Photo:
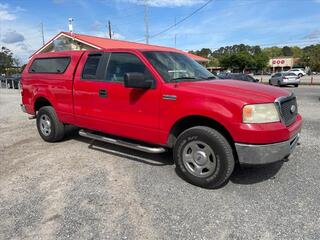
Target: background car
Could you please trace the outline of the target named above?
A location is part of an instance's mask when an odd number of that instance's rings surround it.
[[[281,72],[274,74],[269,80],[269,84],[272,85],[280,86],[293,85],[297,88],[300,83],[300,79],[295,73],[287,72]]]
[[[288,69],[288,73],[294,73],[296,76],[301,77],[306,75],[306,73],[303,69],[297,68],[293,68],[289,70]]]
[[[249,75],[240,73],[221,73],[216,76],[220,79],[229,79],[245,81],[250,82],[259,82],[259,80]]]

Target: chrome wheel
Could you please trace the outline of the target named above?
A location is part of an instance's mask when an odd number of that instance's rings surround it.
[[[51,132],[51,121],[49,117],[47,116],[49,115],[44,114],[42,116],[41,114],[40,121],[40,129],[42,134],[46,136],[49,136]]]
[[[182,157],[183,163],[187,170],[193,175],[197,177],[206,177],[214,172],[216,168],[216,158],[214,152],[211,147],[207,144],[201,141],[192,141],[185,146],[183,150],[183,155]]]

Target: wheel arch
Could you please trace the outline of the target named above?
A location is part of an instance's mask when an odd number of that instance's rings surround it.
[[[35,100],[34,103],[33,108],[34,106],[34,112],[37,113],[35,112],[39,111],[40,108],[46,106],[53,106],[51,102],[48,99],[48,98],[42,96],[38,96]]]
[[[170,130],[169,136],[167,142],[167,146],[169,147],[173,147],[176,141],[178,136],[184,131],[192,127],[199,126],[205,126],[210,127],[220,132],[228,141],[232,147],[233,149],[234,147],[234,140],[227,128],[216,120],[206,116],[198,115],[189,115],[191,116],[187,116],[180,119],[174,124]]]

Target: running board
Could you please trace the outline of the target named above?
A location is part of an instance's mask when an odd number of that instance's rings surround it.
[[[117,145],[133,149],[149,153],[152,153],[157,154],[162,153],[166,151],[165,148],[161,147],[150,147],[144,146],[134,143],[123,141],[124,140],[115,139],[108,137],[101,136],[90,132],[84,131],[86,130],[81,129],[79,132],[79,135],[84,137],[100,141]]]

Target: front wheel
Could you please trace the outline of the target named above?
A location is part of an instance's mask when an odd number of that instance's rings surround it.
[[[195,185],[206,188],[217,188],[226,182],[229,178],[233,171],[235,163],[232,149],[229,143],[223,135],[217,131],[211,128],[202,126],[197,126],[186,130],[179,136],[175,145],[173,153],[177,171],[185,180]]]
[[[49,106],[41,107],[37,114],[37,128],[39,133],[43,140],[47,141],[48,142],[54,142],[62,140],[64,136],[64,127],[63,123],[60,122],[53,107]]]

